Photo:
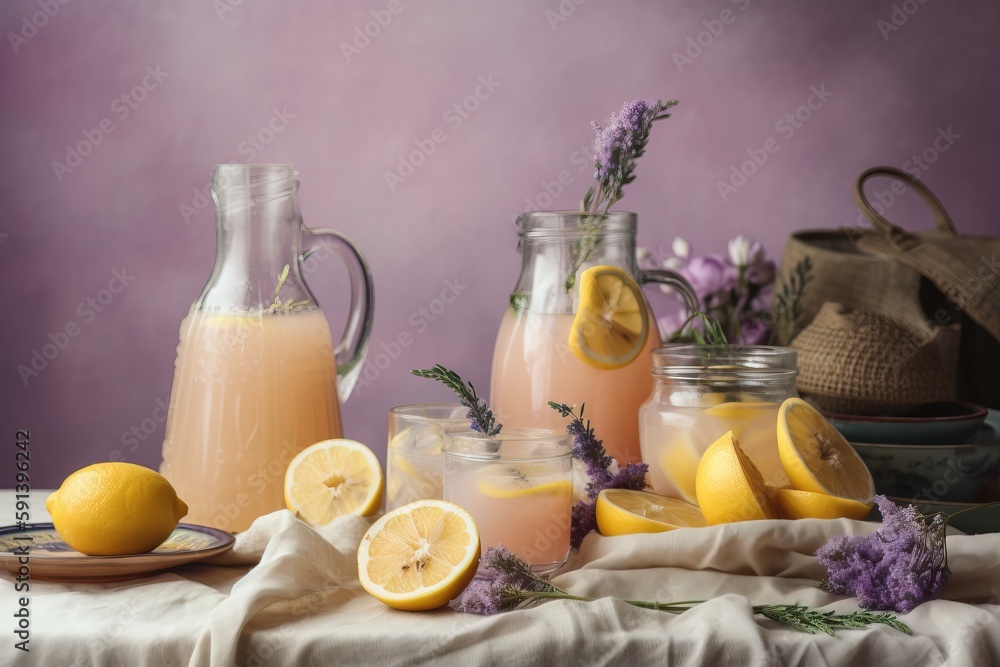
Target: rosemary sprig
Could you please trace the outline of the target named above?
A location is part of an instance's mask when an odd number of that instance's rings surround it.
[[[692,313],[671,338],[669,342],[676,342],[683,339],[685,335],[685,331],[693,321],[700,317],[703,322],[705,331],[704,335],[697,331],[694,327],[690,327],[690,335],[696,344],[704,346],[727,346],[728,342],[725,331],[720,322],[712,318],[704,312],[700,311],[696,311]]]
[[[774,305],[775,323],[773,330],[772,341],[779,345],[788,345],[797,333],[796,329],[798,321],[801,315],[801,298],[805,288],[812,278],[809,274],[813,267],[811,260],[808,256],[796,263],[787,281],[782,286],[781,290],[775,293]]]
[[[911,629],[894,615],[886,612],[879,613],[862,610],[853,611],[847,614],[839,614],[833,611],[823,612],[802,605],[790,604],[753,605],[753,613],[798,630],[813,634],[820,632],[833,636],[839,629],[863,629],[876,624],[886,625],[908,635],[912,635]],[[558,599],[591,602],[598,598],[571,595],[551,585],[551,588],[540,590],[523,590],[512,587],[505,587],[500,594],[501,600],[511,607],[526,607],[539,600]],[[627,604],[641,608],[676,614],[684,613],[704,601],[661,602],[652,601],[623,600]]]
[[[458,397],[461,404],[469,408],[468,417],[471,421],[471,428],[491,436],[499,434],[502,428],[501,424],[497,423],[493,414],[484,400],[479,398],[472,383],[463,381],[460,375],[438,364],[430,369],[410,370],[412,375],[440,382],[453,391]]]

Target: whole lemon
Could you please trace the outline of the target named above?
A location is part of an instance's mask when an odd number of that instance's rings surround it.
[[[153,550],[168,538],[188,509],[165,478],[149,468],[124,462],[109,462],[90,465],[71,474],[56,491],[48,496],[46,505],[58,534],[73,549],[88,555],[116,555],[144,553]]]

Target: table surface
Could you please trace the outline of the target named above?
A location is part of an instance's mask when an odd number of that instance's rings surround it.
[[[613,538],[590,536],[557,582],[573,593],[602,598],[595,602],[552,601],[533,608],[490,617],[462,614],[449,609],[417,613],[391,610],[364,593],[357,581],[354,549],[370,520],[353,517],[322,536],[284,512],[276,514],[260,549],[265,555],[258,567],[193,564],[125,582],[97,584],[30,581],[30,654],[17,651],[9,629],[0,648],[0,664],[51,665],[191,665],[418,664],[626,664],[630,663],[847,664],[1000,664],[1000,535],[949,537],[953,576],[944,599],[928,602],[902,618],[914,631],[910,637],[884,626],[839,632],[835,637],[802,633],[751,615],[749,604],[787,601],[849,613],[857,601],[818,591],[814,549],[832,535],[871,528],[849,521],[758,522]],[[608,595],[638,599],[711,599],[680,616],[632,607]],[[31,522],[49,521],[44,508],[45,490],[31,493]],[[0,490],[0,513],[13,518],[14,492]],[[16,596],[3,592],[3,614],[9,619]],[[12,591],[14,577],[5,571],[0,586]]]

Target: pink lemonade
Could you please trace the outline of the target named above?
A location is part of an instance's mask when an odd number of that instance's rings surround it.
[[[161,470],[190,510],[184,520],[235,532],[247,529],[255,518],[285,507],[283,488],[285,469],[293,457],[307,446],[342,434],[332,339],[326,317],[317,309],[292,312],[247,311],[241,314],[209,314],[194,310],[182,322],[163,453]]]
[[[622,368],[606,370],[593,367],[575,356],[567,344],[574,314],[552,314],[526,311],[518,313],[508,307],[502,319],[494,350],[490,398],[491,406],[504,426],[542,428],[564,430],[568,421],[547,405],[549,401],[578,406],[585,403],[585,413],[608,452],[621,462],[640,462],[638,410],[651,392],[653,382],[650,375],[651,351],[660,346],[657,326],[651,316],[648,336],[643,350],[635,360]]]
[[[479,529],[482,549],[502,544],[539,572],[554,569],[565,561],[569,549],[572,485],[565,470],[550,474],[525,474],[522,464],[506,464],[494,463],[475,468],[469,468],[447,478],[445,489],[445,499],[460,505],[472,515]]]

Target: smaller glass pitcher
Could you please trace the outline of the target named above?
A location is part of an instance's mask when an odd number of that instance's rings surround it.
[[[373,294],[370,272],[361,251],[337,230],[305,228],[297,205],[298,172],[292,164],[228,164],[215,167],[212,190],[217,209],[217,247],[214,271],[181,325],[164,445],[161,472],[191,509],[185,520],[236,532],[248,528],[256,517],[285,507],[283,485],[285,471],[293,456],[315,442],[343,436],[339,400],[346,400],[359,374],[372,324]],[[303,278],[301,263],[316,248],[315,244],[329,247],[344,259],[349,270],[351,303],[342,339],[335,347],[327,321]],[[310,249],[302,254],[303,239]]]
[[[638,410],[653,386],[649,373],[652,350],[662,346],[655,317],[643,298],[649,316],[641,352],[630,362],[616,367],[597,367],[579,358],[567,344],[580,303],[580,277],[589,268],[602,266],[621,271],[639,284],[654,282],[670,285],[682,295],[690,312],[698,308],[697,298],[685,279],[671,270],[641,271],[636,264],[636,213],[626,212],[599,214],[536,211],[525,213],[518,218],[519,250],[523,257],[520,275],[500,323],[493,354],[490,403],[505,426],[564,429],[567,421],[547,403],[585,404],[585,417],[590,420],[608,452],[622,463],[640,461]]]

